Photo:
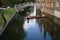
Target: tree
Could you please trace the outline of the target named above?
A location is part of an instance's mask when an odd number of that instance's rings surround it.
[[[13,6],[13,5],[21,3],[21,1],[24,2],[21,0],[0,0],[0,6],[1,8],[3,4],[4,5]]]
[[[5,0],[0,0],[0,7],[5,4]]]
[[[27,2],[35,2],[35,0],[0,0],[0,6],[5,5],[10,6],[14,6],[16,4]]]
[[[27,2],[35,2],[35,0],[24,0]]]

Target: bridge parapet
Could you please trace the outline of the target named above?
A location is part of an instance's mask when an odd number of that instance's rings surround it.
[[[34,2],[28,2],[24,3],[15,5],[16,10],[18,7],[18,9],[22,9],[28,6],[34,6]]]

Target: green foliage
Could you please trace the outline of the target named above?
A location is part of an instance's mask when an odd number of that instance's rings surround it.
[[[27,16],[27,12],[30,12],[31,11],[30,7],[31,9],[31,6],[29,6],[23,9],[25,10],[19,13],[21,16]]]
[[[27,2],[35,2],[35,0],[24,0]]]
[[[13,8],[9,8],[11,9],[4,10],[0,10],[0,27],[1,29],[4,24],[4,21],[1,15],[2,11],[3,12],[6,19],[7,21],[9,19],[16,10]]]
[[[10,18],[13,13],[15,13],[16,9],[12,8],[8,9],[3,11],[3,12],[6,19],[7,20]]]
[[[13,6],[16,4],[27,2],[35,2],[35,0],[0,0],[0,6],[4,5]]]
[[[4,22],[0,13],[0,28],[3,26]]]
[[[5,5],[7,5],[12,6],[16,4],[21,3],[21,0],[0,0],[0,6]]]

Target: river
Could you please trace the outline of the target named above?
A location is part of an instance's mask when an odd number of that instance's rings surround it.
[[[59,19],[56,18],[52,16],[50,17],[49,15],[49,18],[45,18],[35,19],[27,19],[19,14],[20,15],[15,16],[13,20],[9,23],[6,29],[2,35],[1,34],[0,40],[60,40],[60,26],[58,22],[60,22]],[[33,7],[28,8],[30,9],[30,12],[28,9],[26,13],[29,11],[29,13],[28,15],[31,16],[35,16],[36,14],[36,7],[35,6]],[[56,22],[57,20],[57,24]],[[25,9],[25,11],[26,11],[26,10]],[[22,15],[23,15],[23,14],[22,13]]]

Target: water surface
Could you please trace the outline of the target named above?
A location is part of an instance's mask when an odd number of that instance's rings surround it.
[[[33,19],[27,19],[23,16],[21,16],[22,14],[17,15],[19,14],[17,14],[14,18],[9,24],[3,34],[1,35],[0,40],[60,40],[60,26],[58,22],[60,22],[59,19],[56,18],[52,16],[50,16],[47,18]],[[27,13],[29,11],[29,14],[27,15],[34,16],[36,15],[36,7],[29,7],[31,8],[27,8],[29,9],[33,8],[32,11],[26,10],[28,11],[25,10],[24,12]],[[57,22],[56,23],[56,21],[57,21]]]

